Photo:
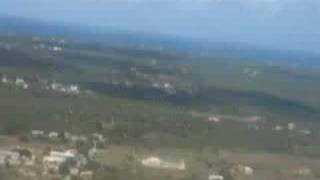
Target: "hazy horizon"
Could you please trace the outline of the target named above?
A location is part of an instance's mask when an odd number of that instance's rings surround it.
[[[279,49],[296,50],[300,50],[312,52],[320,52],[319,48],[320,40],[320,26],[316,17],[320,17],[320,2],[316,0],[227,0],[178,0],[174,1],[164,0],[71,0],[67,1],[55,0],[3,0],[0,9],[0,13],[21,17],[40,19],[46,21],[54,21],[104,27],[112,27],[134,31],[194,38],[212,41],[242,43]]]

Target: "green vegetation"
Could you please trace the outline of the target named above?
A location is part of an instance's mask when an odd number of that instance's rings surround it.
[[[190,112],[195,111],[201,113],[226,115],[236,117],[261,116],[271,123],[284,125],[289,122],[293,121],[314,129],[319,128],[320,101],[318,97],[320,74],[312,70],[270,66],[252,61],[235,60],[216,58],[195,57],[179,54],[121,48],[115,48],[75,43],[60,44],[56,42],[45,38],[35,41],[27,37],[2,37],[2,42],[13,46],[9,49],[0,47],[0,74],[11,78],[22,77],[30,84],[31,88],[24,90],[13,85],[0,84],[0,133],[21,136],[29,133],[33,129],[54,130],[59,132],[70,131],[74,133],[88,133],[99,132],[105,134],[111,144],[122,144],[157,148],[165,146],[179,148],[196,148],[200,150],[210,147],[216,149],[223,148],[246,151],[293,152],[318,156],[314,152],[320,145],[318,141],[310,141],[305,138],[295,141],[289,141],[288,132],[272,133],[264,129],[257,131],[250,129],[244,123],[230,120],[226,120],[220,124],[207,123],[207,117],[193,117]],[[78,84],[83,93],[73,95],[47,90],[43,87],[42,82],[55,83]],[[155,87],[155,83],[162,84],[169,83],[173,86],[174,90],[164,87]],[[51,50],[55,46],[63,47],[61,51]],[[313,133],[313,139],[319,138],[319,134]],[[270,129],[270,124],[264,125]]]

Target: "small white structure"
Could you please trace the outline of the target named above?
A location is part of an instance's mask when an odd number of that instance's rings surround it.
[[[311,131],[307,129],[303,129],[298,132],[301,134],[307,136],[311,134]]]
[[[37,137],[44,136],[44,131],[40,130],[32,130],[31,133],[32,136]]]
[[[296,129],[296,124],[291,122],[292,123],[288,123],[288,130],[293,131]]]
[[[224,177],[221,175],[213,173],[214,174],[209,175],[208,180],[224,180]]]
[[[156,88],[160,88],[162,86],[158,83],[154,83],[153,82],[152,87]]]
[[[43,164],[45,168],[45,169],[49,169],[54,171],[58,171],[60,165],[66,161],[68,159],[74,159],[76,155],[76,150],[71,149],[63,152],[61,151],[51,151],[49,155],[43,157]]]
[[[88,139],[86,136],[82,135],[71,135],[70,138],[71,139],[67,139],[70,141],[74,143],[79,142],[87,142],[88,140]]]
[[[78,94],[80,93],[80,89],[78,85],[64,85],[60,83],[52,83],[50,86],[51,89],[55,91],[60,92],[74,94]]]
[[[58,138],[59,135],[58,132],[55,132],[53,131],[49,133],[48,136],[49,138],[53,139]]]
[[[175,88],[172,84],[168,83],[164,83],[163,86],[164,90],[169,94],[175,94],[176,93],[176,89]]]
[[[185,164],[185,162],[183,160],[179,162],[168,162],[164,161],[157,157],[148,157],[150,158],[143,159],[141,162],[143,166],[151,167],[156,168],[162,168],[167,169],[180,170],[182,171],[186,169]]]
[[[15,83],[17,85],[22,85],[26,82],[21,78],[16,78]]]
[[[29,87],[29,85],[27,84],[25,84],[21,87],[24,89],[28,89]]]
[[[9,83],[9,81],[6,76],[2,76],[1,81],[1,82],[5,84]]]
[[[277,125],[271,130],[278,131],[282,131],[283,129],[283,127],[279,125]]]
[[[215,116],[209,116],[208,119],[209,122],[213,122],[217,123],[221,121],[220,118],[219,118]]]
[[[52,83],[51,85],[51,89],[54,90],[58,91],[58,90],[62,88],[62,84],[58,83]]]
[[[253,168],[252,168],[248,166],[243,165],[239,165],[238,168],[239,172],[243,174],[244,175],[249,176],[253,175]]]
[[[55,46],[51,49],[54,51],[59,52],[57,51],[62,51],[62,48],[58,46]]]
[[[70,85],[69,89],[68,87],[68,92],[76,94],[80,93],[80,90],[78,86],[76,85]]]
[[[23,80],[25,79],[20,78],[16,78],[15,83],[16,86],[21,87],[24,89],[28,89],[29,87],[29,85]]]

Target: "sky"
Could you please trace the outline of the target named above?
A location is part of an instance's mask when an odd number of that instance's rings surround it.
[[[211,41],[244,43],[248,44],[278,48],[301,50],[320,52],[320,0],[1,0],[0,5],[0,13],[31,18],[35,18],[43,20],[58,21],[105,27],[112,27],[143,32],[165,34],[202,39]]]

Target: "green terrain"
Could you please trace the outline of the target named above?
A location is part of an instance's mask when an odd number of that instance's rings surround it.
[[[98,132],[106,136],[110,145],[137,147],[144,147],[150,150],[167,148],[174,152],[181,150],[180,154],[212,151],[217,153],[220,149],[238,152],[282,153],[292,155],[320,158],[320,83],[320,71],[310,69],[280,65],[278,66],[247,59],[236,58],[195,56],[178,53],[115,47],[64,40],[60,37],[0,36],[0,77],[9,79],[8,83],[0,82],[0,134],[8,136],[26,137],[34,129],[42,129],[46,131],[69,132],[83,134]],[[273,133],[272,128],[278,124],[286,128],[289,122],[296,123],[298,128],[311,130],[311,134],[304,135],[286,130]],[[71,93],[51,89],[52,83],[60,83],[66,85],[77,85],[81,92]],[[15,84],[16,77],[23,78],[29,87],[24,89]],[[220,123],[209,122],[207,117],[215,115],[221,119]],[[110,179],[127,179],[115,174],[109,174]],[[263,120],[253,123],[249,121],[255,117]]]

